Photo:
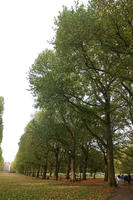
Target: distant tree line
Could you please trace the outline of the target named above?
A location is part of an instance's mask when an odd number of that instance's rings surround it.
[[[77,123],[77,118],[74,119],[75,115],[71,116],[70,117],[69,112],[67,118],[68,122],[67,125],[70,129],[70,133],[67,129],[66,125],[57,113],[56,114],[46,111],[42,111],[36,113],[34,117],[29,123],[25,129],[25,132],[20,139],[19,148],[15,161],[15,168],[20,172],[34,176],[36,175],[38,177],[40,172],[42,174],[42,178],[45,179],[48,171],[50,175],[53,173],[56,180],[58,180],[58,176],[59,172],[66,174],[66,179],[70,179],[70,171],[71,173],[71,180],[76,181],[76,172],[82,174],[85,181],[86,177],[86,173],[88,168],[88,172],[96,174],[97,171],[104,172],[104,166],[103,155],[99,149],[97,148],[93,138],[87,134],[87,132],[79,121]]]
[[[88,6],[80,5],[76,3],[74,8],[69,9],[65,7],[59,14],[55,21],[55,37],[52,42],[54,49],[50,50],[47,49],[39,55],[30,69],[28,77],[31,91],[35,99],[36,106],[40,109],[26,127],[25,132],[20,139],[19,148],[14,164],[19,171],[25,171],[25,173],[37,170],[43,169],[43,177],[46,178],[47,171],[51,172],[54,168],[54,175],[58,180],[58,172],[65,172],[68,180],[71,172],[71,180],[76,181],[76,171],[79,170],[83,175],[83,179],[86,179],[86,170],[94,172],[99,171],[105,171],[105,180],[112,186],[116,186],[114,164],[114,159],[118,160],[120,155],[124,155],[122,158],[129,156],[132,161],[132,154],[127,154],[132,151],[133,135],[133,68],[133,2],[130,0],[93,0],[88,2]],[[118,163],[122,170],[123,160],[121,159]]]

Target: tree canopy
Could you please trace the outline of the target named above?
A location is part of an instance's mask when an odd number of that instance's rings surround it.
[[[107,178],[110,186],[116,186],[114,166],[114,154],[119,153],[119,147],[130,146],[132,142],[133,112],[133,69],[132,65],[133,57],[132,53],[133,45],[133,5],[132,1],[122,0],[113,1],[103,0],[93,0],[88,2],[88,6],[80,5],[76,4],[73,8],[69,9],[65,7],[55,20],[55,37],[52,42],[54,49],[50,50],[47,49],[40,53],[29,71],[28,77],[31,91],[35,99],[36,107],[40,108],[40,112],[35,117],[28,125],[23,136],[20,141],[22,142],[25,137],[27,138],[24,147],[25,148],[28,140],[29,150],[35,156],[29,157],[38,163],[45,168],[52,166],[48,154],[53,159],[56,179],[58,178],[59,169],[64,166],[63,159],[67,160],[68,178],[71,167],[72,180],[76,180],[76,173],[77,167],[82,168],[84,172],[83,178],[85,178],[86,169],[89,168],[93,171],[100,169],[100,162],[96,159],[102,157],[101,161],[105,164]],[[41,157],[37,160],[38,155],[43,155],[46,153],[44,161]],[[89,154],[93,155],[98,162],[94,162],[93,157],[89,159]],[[80,164],[81,154],[84,159]],[[36,147],[36,153],[31,147]],[[43,143],[42,149],[40,141]]]

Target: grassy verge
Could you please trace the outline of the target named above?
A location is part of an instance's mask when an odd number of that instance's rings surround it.
[[[97,180],[90,179],[86,181],[74,183],[72,183],[65,181],[44,180],[23,176],[25,175],[15,174],[0,174],[0,200],[106,200],[108,196],[109,196],[113,189],[108,186],[104,183],[102,179],[95,179]]]

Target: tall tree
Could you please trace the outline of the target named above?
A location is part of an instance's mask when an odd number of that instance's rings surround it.
[[[99,20],[95,23],[94,28],[94,35],[96,39],[100,42],[102,47],[104,51],[111,52],[111,53],[116,55],[117,63],[116,77],[119,78],[119,84],[122,86],[119,88],[119,92],[125,103],[125,108],[126,110],[131,123],[133,123],[133,115],[132,117],[133,106],[132,101],[133,103],[133,88],[132,84],[133,80],[133,72],[132,68],[133,58],[133,23],[132,25],[133,17],[133,4],[132,0],[126,1],[128,0],[107,1],[103,0],[101,1],[93,0],[91,2],[93,9],[93,13],[95,13],[95,15],[99,16]],[[101,32],[104,33],[104,37],[102,37]]]
[[[37,105],[41,107],[53,108],[54,106],[66,105],[73,108],[73,112],[77,112],[84,125],[84,126],[90,135],[96,138],[106,150],[106,154],[108,163],[108,180],[111,187],[116,185],[115,179],[114,166],[113,158],[114,160],[113,144],[119,140],[124,138],[124,130],[127,125],[131,126],[128,120],[132,121],[132,82],[129,81],[132,79],[132,69],[130,59],[132,53],[132,49],[129,40],[132,45],[132,11],[127,7],[131,6],[131,1],[99,1],[95,0],[90,2],[89,6],[86,9],[83,5],[70,9],[64,8],[63,12],[60,13],[55,22],[56,26],[56,34],[54,43],[55,51],[50,51],[46,50],[36,59],[29,72],[29,79],[32,92],[36,99]],[[122,94],[121,90],[126,91],[126,95]],[[128,108],[129,114],[126,113],[126,105]],[[126,15],[128,9],[129,11],[129,17]],[[123,16],[121,24],[120,20],[120,16]],[[67,117],[65,117],[63,122],[67,121]],[[128,38],[128,29],[130,30]]]

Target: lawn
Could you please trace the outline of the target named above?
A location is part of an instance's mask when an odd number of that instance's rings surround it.
[[[18,174],[2,174],[1,172],[0,177],[0,200],[106,200],[108,196],[109,196],[113,189],[108,186],[108,185],[104,183],[103,179],[89,179],[86,181],[72,183],[68,181],[43,180],[22,175]]]

